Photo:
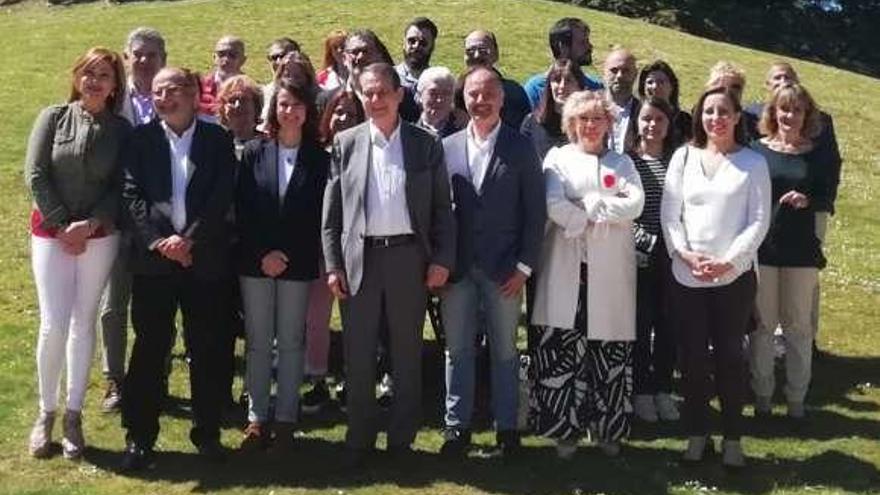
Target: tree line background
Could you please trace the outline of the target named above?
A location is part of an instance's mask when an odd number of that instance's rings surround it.
[[[554,0],[635,18],[703,37],[827,64],[876,77],[880,76],[880,0]]]

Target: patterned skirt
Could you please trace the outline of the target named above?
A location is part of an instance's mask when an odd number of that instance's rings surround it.
[[[536,434],[555,439],[573,440],[586,436],[589,429],[595,439],[603,441],[618,441],[627,436],[630,428],[628,413],[631,409],[630,400],[633,385],[632,366],[632,342],[620,342],[587,340],[586,323],[586,284],[581,284],[576,320],[576,328],[570,329],[542,326],[533,329],[539,337],[538,344],[531,355],[532,379],[529,401],[529,425]]]

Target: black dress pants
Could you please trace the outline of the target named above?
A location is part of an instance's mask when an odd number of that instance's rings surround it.
[[[127,439],[143,447],[152,447],[158,435],[165,363],[171,348],[173,322],[178,309],[182,312],[184,337],[188,347],[193,421],[190,438],[196,446],[219,440],[220,398],[220,383],[222,335],[227,312],[222,310],[228,302],[224,297],[228,287],[219,281],[199,279],[187,271],[168,275],[134,275],[132,286],[132,321],[134,326],[135,340],[124,384],[126,392],[123,397],[122,412],[123,427],[127,429]]]
[[[722,429],[725,439],[738,440],[742,433],[742,410],[746,395],[745,362],[743,347],[744,337],[754,304],[756,291],[756,276],[754,270],[749,270],[727,285],[715,287],[695,288],[682,285],[674,280],[672,284],[673,312],[678,331],[681,356],[682,385],[684,398],[683,420],[687,436],[701,436],[709,434],[709,400],[717,393],[721,402]],[[713,350],[709,352],[710,342]]]
[[[634,393],[652,395],[659,393],[670,393],[676,356],[676,339],[673,326],[669,320],[669,293],[672,276],[669,257],[661,239],[655,247],[648,266],[638,268],[637,281],[636,338],[633,349]]]

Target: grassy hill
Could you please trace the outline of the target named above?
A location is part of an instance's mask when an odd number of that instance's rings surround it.
[[[85,414],[87,439],[92,447],[85,462],[73,465],[58,458],[38,463],[26,457],[25,439],[36,408],[34,351],[37,312],[30,268],[27,225],[28,199],[21,172],[27,135],[39,109],[67,97],[71,62],[93,44],[121,49],[126,33],[140,24],[159,28],[168,40],[169,64],[208,69],[214,40],[230,32],[246,39],[250,58],[245,70],[260,79],[268,78],[263,49],[271,39],[284,34],[298,39],[315,61],[320,60],[321,39],[332,27],[371,27],[379,33],[394,54],[399,54],[402,27],[413,15],[429,15],[441,29],[433,63],[462,69],[462,38],[473,28],[489,28],[499,36],[502,71],[521,80],[547,64],[546,31],[561,16],[583,16],[591,25],[597,62],[616,43],[632,48],[642,62],[662,57],[678,71],[685,106],[694,102],[710,65],[722,58],[745,66],[749,79],[745,100],[761,98],[763,73],[776,56],[709,41],[628,19],[549,2],[518,0],[467,1],[285,0],[192,0],[108,5],[100,2],[71,8],[47,8],[35,1],[0,10],[0,239],[0,372],[0,493],[256,493],[463,494],[609,493],[622,494],[679,493],[880,493],[880,340],[876,331],[880,326],[880,156],[876,142],[880,123],[880,81],[812,63],[794,61],[803,80],[826,111],[834,116],[844,160],[843,184],[828,240],[829,268],[824,271],[821,346],[833,355],[815,366],[813,390],[808,398],[812,424],[797,435],[781,428],[755,432],[745,443],[752,465],[746,475],[730,478],[715,465],[684,471],[675,462],[684,444],[678,428],[637,428],[621,459],[605,460],[592,448],[585,448],[572,463],[557,462],[550,443],[530,438],[527,458],[509,467],[489,459],[473,458],[463,465],[445,465],[435,455],[440,443],[435,429],[425,429],[419,435],[418,448],[425,451],[414,463],[401,466],[380,462],[375,470],[353,477],[336,467],[343,428],[338,421],[304,421],[303,447],[288,459],[234,458],[222,469],[208,468],[195,459],[187,439],[188,420],[177,413],[164,417],[159,449],[164,452],[159,469],[134,477],[121,477],[113,472],[123,440],[117,417],[98,413],[102,382],[95,372]],[[183,362],[176,360],[173,394],[187,396]],[[237,445],[240,433],[233,429],[224,431],[224,444]],[[478,442],[491,443],[490,433],[478,435]]]

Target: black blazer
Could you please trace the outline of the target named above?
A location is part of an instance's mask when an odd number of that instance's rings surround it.
[[[330,154],[311,143],[303,143],[298,151],[296,163],[282,202],[278,194],[278,148],[276,140],[263,138],[248,142],[243,151],[236,193],[236,219],[239,235],[238,269],[240,274],[253,277],[265,277],[261,268],[262,258],[271,250],[279,250],[285,253],[289,260],[287,269],[277,278],[288,280],[311,280],[319,277],[319,258],[321,254],[321,216],[323,195],[329,169]]]
[[[455,171],[467,170],[467,128],[444,139],[443,143],[447,161],[450,165],[450,176],[457,229],[457,261],[453,281],[460,280],[475,265],[496,282],[504,282],[517,268],[517,263],[521,262],[537,271],[546,218],[545,186],[540,163],[531,142],[514,129],[502,124],[480,191],[474,189],[471,178]]]
[[[170,147],[159,119],[135,128],[123,152],[124,162],[123,206],[133,237],[130,268],[134,274],[161,275],[190,271],[196,276],[207,279],[218,279],[227,275],[229,259],[228,225],[225,219],[231,204],[236,163],[232,137],[220,126],[196,120],[190,155],[191,168],[185,197],[187,219],[185,229],[180,234],[189,238],[194,242],[192,250],[193,265],[185,269],[176,262],[164,258],[158,251],[148,249],[152,244],[161,239],[177,233],[172,225],[172,185]]]

